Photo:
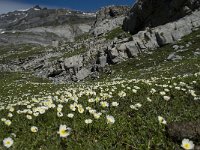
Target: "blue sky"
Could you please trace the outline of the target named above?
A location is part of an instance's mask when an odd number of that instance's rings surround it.
[[[85,11],[94,11],[100,8],[101,7],[109,5],[132,5],[134,1],[135,0],[0,0],[0,13],[5,13],[10,11],[14,11],[14,10],[30,8],[31,7],[38,4],[39,5],[44,7],[53,8],[67,8]]]

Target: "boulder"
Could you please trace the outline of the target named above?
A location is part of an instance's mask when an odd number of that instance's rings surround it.
[[[199,121],[185,122],[173,122],[168,125],[167,126],[167,132],[169,137],[176,141],[180,141],[184,139],[185,138],[195,141],[197,140],[200,141],[200,136],[199,138],[200,132],[200,121],[198,120]]]
[[[167,58],[168,61],[173,60],[171,61],[181,60],[182,58],[182,57],[178,55],[174,52],[170,54]]]
[[[89,76],[91,73],[91,71],[89,69],[83,68],[79,71],[78,72],[75,77],[75,79],[80,80],[82,80]]]
[[[127,55],[130,57],[137,57],[139,52],[139,49],[136,42],[132,41],[130,42],[128,42],[125,44],[127,49]]]
[[[76,55],[65,59],[64,62],[64,68],[67,70],[71,68],[79,68],[83,66],[83,56],[79,55]]]

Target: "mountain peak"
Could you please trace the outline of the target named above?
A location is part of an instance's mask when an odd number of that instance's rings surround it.
[[[38,5],[36,5],[32,8],[36,10],[41,10],[42,8]]]

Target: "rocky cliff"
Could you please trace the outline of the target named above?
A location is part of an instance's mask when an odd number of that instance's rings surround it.
[[[193,11],[199,8],[200,4],[199,0],[138,0],[135,4],[131,9],[129,13],[129,14],[124,21],[123,26],[124,30],[129,31],[133,34],[137,33],[138,31],[143,30],[147,27],[154,27],[165,24],[169,22],[175,21],[189,14]]]
[[[103,8],[98,11],[97,10],[96,20],[92,28],[91,33],[96,36],[98,36],[106,33],[116,28],[117,27],[121,26],[125,17],[130,9],[130,7],[128,6],[108,6]]]

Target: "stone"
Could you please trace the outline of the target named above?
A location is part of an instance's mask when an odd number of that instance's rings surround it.
[[[91,73],[89,69],[83,68],[79,71],[78,72],[76,75],[77,80],[82,80],[89,76]]]
[[[127,54],[129,57],[137,57],[139,52],[137,44],[134,42],[128,42],[127,44],[126,42]]]
[[[173,60],[171,61],[180,60],[182,59],[182,57],[178,55],[174,52],[170,54],[167,58],[168,61]]]
[[[176,50],[180,49],[179,48],[179,46],[177,45],[173,45],[173,49]]]
[[[66,70],[72,68],[79,68],[83,66],[83,57],[80,55],[76,55],[69,58],[66,58],[64,61],[64,66]]]
[[[107,56],[105,55],[101,55],[103,56],[98,57],[97,64],[101,65],[99,66],[101,67],[105,67],[107,63]]]
[[[173,122],[167,125],[167,132],[168,136],[174,140],[175,141],[181,141],[185,138],[195,141],[200,139],[199,134],[200,136],[200,122],[198,119],[197,121],[185,122]]]

